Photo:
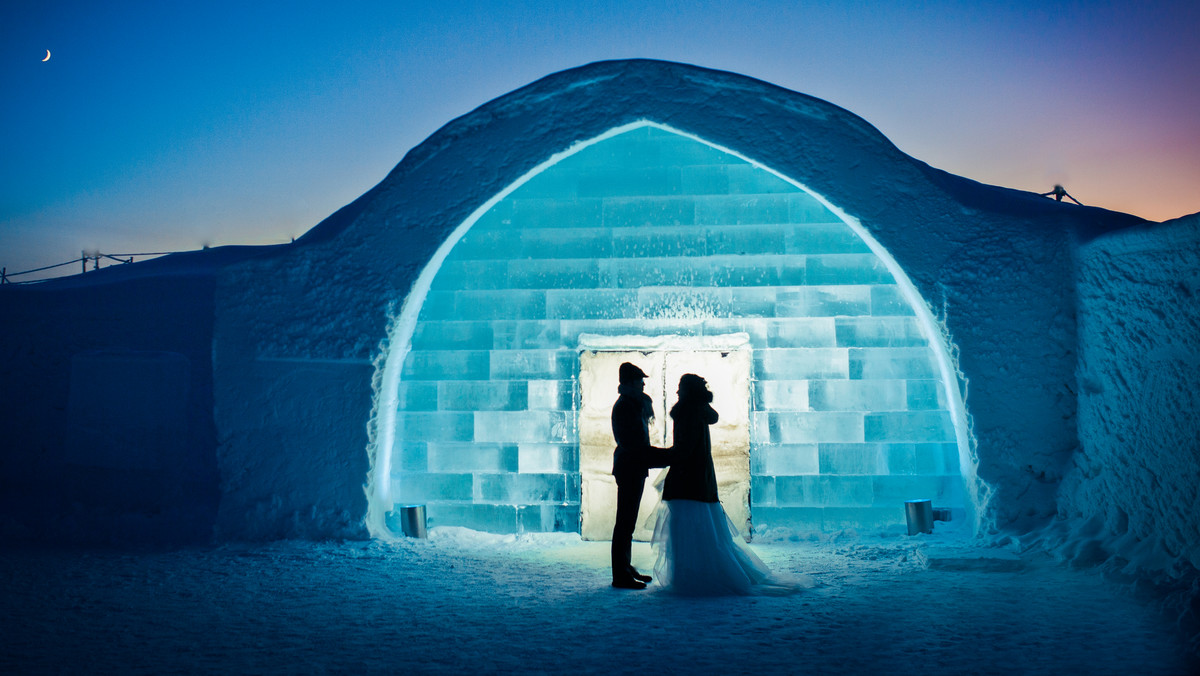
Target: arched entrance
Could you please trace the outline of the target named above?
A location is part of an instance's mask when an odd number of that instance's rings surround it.
[[[555,156],[485,204],[447,239],[421,275],[391,331],[375,418],[376,438],[369,491],[371,532],[385,534],[384,515],[394,503],[424,501],[433,525],[458,525],[496,532],[579,530],[583,489],[580,436],[581,356],[586,336],[667,336],[693,341],[744,333],[751,353],[748,405],[750,518],[755,525],[817,530],[901,527],[903,499],[931,498],[973,524],[974,467],[961,397],[944,340],[928,308],[896,264],[859,224],[800,185],[725,149],[655,123],[641,122],[616,129]]]

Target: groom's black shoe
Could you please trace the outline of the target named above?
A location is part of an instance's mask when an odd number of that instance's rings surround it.
[[[631,569],[630,574],[633,579],[646,584],[650,583],[652,580],[651,576],[638,573],[636,570]]]
[[[615,588],[639,590],[646,588],[646,584],[638,580],[630,578],[631,579],[614,579],[611,585]]]

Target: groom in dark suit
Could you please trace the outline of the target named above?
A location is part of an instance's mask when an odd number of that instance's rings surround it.
[[[625,589],[645,589],[651,577],[639,573],[631,564],[632,538],[636,525],[640,502],[649,468],[667,466],[669,462],[667,450],[650,445],[648,427],[653,415],[652,400],[644,392],[645,373],[636,365],[626,362],[619,367],[619,397],[613,407],[611,417],[613,434],[617,445],[614,454],[613,475],[617,485],[616,518],[612,538],[611,556],[613,576],[612,586]]]

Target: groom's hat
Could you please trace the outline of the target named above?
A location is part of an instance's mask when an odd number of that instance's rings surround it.
[[[622,383],[634,382],[648,377],[638,366],[628,362],[624,362],[619,368],[619,382]]]

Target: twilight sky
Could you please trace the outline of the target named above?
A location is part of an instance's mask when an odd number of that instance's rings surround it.
[[[113,253],[185,250],[211,245],[288,242],[383,179],[410,149],[458,115],[543,76],[598,60],[645,56],[741,73],[830,101],[867,119],[906,153],[944,170],[983,182],[1044,193],[1060,182],[1081,202],[1161,221],[1200,210],[1200,2],[805,2],[797,0],[564,2],[560,0],[272,2],[67,2],[16,0],[0,12],[0,264],[12,272],[77,258],[81,248]]]

